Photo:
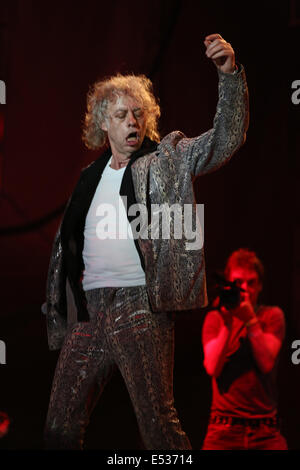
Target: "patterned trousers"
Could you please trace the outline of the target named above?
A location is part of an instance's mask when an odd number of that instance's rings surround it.
[[[70,327],[64,342],[55,371],[45,429],[45,444],[47,449],[82,449],[85,431],[88,424],[90,415],[104,387],[116,366],[119,368],[129,392],[145,447],[152,450],[161,449],[191,449],[188,438],[182,430],[174,407],[173,390],[174,332],[174,322],[164,313],[152,313],[145,286],[136,287],[95,289],[86,292],[90,322],[79,322]]]

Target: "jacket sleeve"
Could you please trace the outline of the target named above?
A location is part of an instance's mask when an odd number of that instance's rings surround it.
[[[80,193],[85,175],[86,168],[84,168],[72,194],[67,203],[61,222],[54,239],[49,265],[46,287],[46,301],[42,308],[43,313],[46,314],[47,331],[49,350],[55,350],[60,349],[63,343],[67,330],[68,324],[74,322],[74,319],[77,315],[77,310],[75,313],[73,307],[70,303],[70,287],[68,279],[65,258],[65,254],[63,249],[62,236],[62,231],[63,223],[67,213]]]
[[[61,224],[55,236],[49,265],[46,289],[46,304],[44,304],[44,312],[46,317],[49,350],[56,350],[61,348],[67,329],[67,316],[66,293],[66,274],[63,261],[63,253],[61,241]]]
[[[199,176],[216,170],[227,162],[245,141],[249,120],[249,109],[248,92],[244,68],[240,65],[238,71],[233,74],[224,73],[218,70],[219,78],[219,86],[218,84],[219,97],[213,124],[213,128],[206,132],[195,138],[187,138],[184,136],[178,140],[176,149],[184,159],[193,176]]]

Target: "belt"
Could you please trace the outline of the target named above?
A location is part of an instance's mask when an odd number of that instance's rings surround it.
[[[245,418],[225,416],[217,415],[212,415],[209,420],[209,424],[217,424],[240,425],[254,427],[258,427],[263,424],[272,427],[279,427],[280,422],[278,417],[254,418]]]

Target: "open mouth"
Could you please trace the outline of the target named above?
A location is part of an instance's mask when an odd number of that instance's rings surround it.
[[[133,132],[129,134],[126,138],[127,143],[130,144],[134,144],[138,143],[139,139],[139,136],[137,132]]]

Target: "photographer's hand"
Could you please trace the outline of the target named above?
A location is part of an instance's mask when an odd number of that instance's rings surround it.
[[[278,354],[281,346],[281,342],[275,335],[263,331],[262,327],[258,318],[255,313],[253,306],[250,302],[248,294],[245,294],[238,308],[231,310],[232,315],[244,322],[247,329],[247,336],[250,342],[254,358],[260,370],[266,374],[270,372],[274,366]]]
[[[238,318],[247,325],[248,325],[249,322],[255,322],[253,321],[257,318],[255,312],[255,311],[250,301],[248,293],[244,293],[242,300],[239,306],[234,309],[230,309],[230,313],[237,318]]]
[[[233,316],[232,312],[225,307],[223,306],[222,305],[219,309],[219,311],[221,315],[224,322],[224,326],[225,326],[230,329],[231,329],[232,324],[233,320]]]

